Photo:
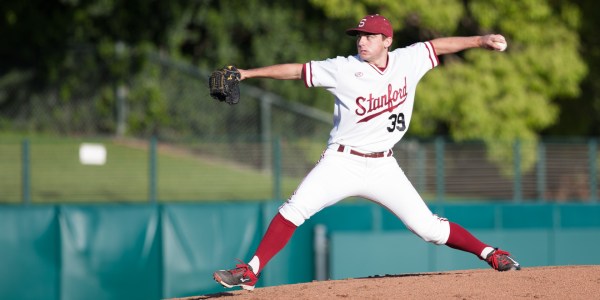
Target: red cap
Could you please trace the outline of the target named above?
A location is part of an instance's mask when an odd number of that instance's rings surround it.
[[[359,23],[357,27],[345,30],[348,35],[355,36],[360,32],[372,34],[382,34],[388,37],[393,37],[393,30],[390,21],[384,17],[377,14],[375,15],[369,15],[364,17]]]

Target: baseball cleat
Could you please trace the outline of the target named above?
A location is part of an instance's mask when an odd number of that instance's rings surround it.
[[[506,251],[501,250],[496,248],[490,253],[489,253],[485,260],[492,268],[498,271],[520,270],[521,268],[520,264],[512,258],[510,257],[510,253]]]
[[[257,282],[258,278],[254,273],[252,269],[249,265],[242,262],[241,264],[236,265],[236,268],[229,270],[220,270],[213,273],[213,277],[215,281],[216,281],[225,287],[230,288],[238,286],[242,287],[244,290],[248,290],[250,291],[254,289]]]

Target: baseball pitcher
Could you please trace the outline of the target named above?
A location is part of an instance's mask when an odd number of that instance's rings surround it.
[[[286,245],[298,226],[323,209],[349,197],[356,196],[368,199],[388,209],[414,233],[425,241],[472,253],[498,271],[519,270],[520,266],[507,252],[483,243],[459,225],[433,214],[408,179],[393,156],[392,149],[408,130],[412,114],[417,84],[424,75],[439,64],[438,56],[473,48],[503,51],[506,47],[506,39],[501,35],[493,34],[482,36],[437,38],[430,41],[416,43],[404,48],[392,49],[393,31],[389,20],[379,15],[367,15],[356,26],[345,31],[348,35],[356,37],[357,55],[296,64],[282,64],[252,69],[228,69],[239,72],[239,76],[229,76],[238,80],[261,77],[282,80],[303,80],[306,88],[319,87],[327,89],[334,97],[334,123],[326,148],[317,164],[273,218],[254,255],[248,263],[240,262],[234,269],[216,271],[213,276],[216,281],[228,288],[239,286],[247,290],[254,289],[260,273],[271,259]]]

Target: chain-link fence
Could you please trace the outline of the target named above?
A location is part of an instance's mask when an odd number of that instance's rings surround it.
[[[23,141],[4,139],[0,144],[0,202],[87,202],[91,201],[110,202],[133,202],[219,200],[282,200],[288,197],[317,161],[324,148],[324,141],[293,139],[277,139],[264,143],[253,141],[171,141],[128,139],[56,138],[31,138]],[[595,140],[568,143],[546,142],[537,144],[538,160],[532,168],[521,171],[515,170],[516,176],[507,176],[502,171],[502,167],[489,161],[487,148],[481,143],[452,143],[439,139],[430,141],[405,140],[395,146],[394,155],[413,184],[427,201],[504,201],[525,202],[558,201],[598,202],[598,150]],[[81,154],[83,145],[103,145],[106,155],[102,164],[86,163]],[[512,167],[519,169],[518,156]]]
[[[515,143],[515,152],[530,151],[536,153],[536,163],[529,168],[523,169],[520,163],[521,157],[516,156],[508,166],[492,162],[489,158],[489,152],[483,143],[454,143],[439,140],[431,142],[404,141],[399,143],[395,154],[404,170],[417,189],[425,193],[426,198],[441,200],[484,200],[528,202],[551,201],[598,202],[598,189],[600,185],[598,174],[599,168],[597,140],[563,141],[546,141],[535,144],[523,144]],[[511,175],[507,175],[505,169],[512,169]]]

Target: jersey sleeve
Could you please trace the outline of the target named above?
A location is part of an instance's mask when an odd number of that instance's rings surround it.
[[[434,47],[431,42],[427,41],[428,42],[422,42],[416,43],[406,48],[411,54],[414,60],[414,70],[420,79],[425,73],[439,65],[439,60]]]
[[[337,58],[335,59],[329,59],[321,61],[311,61],[304,64],[303,69],[303,76],[304,82],[306,87],[316,87],[335,88],[337,83],[336,73],[338,69]]]

